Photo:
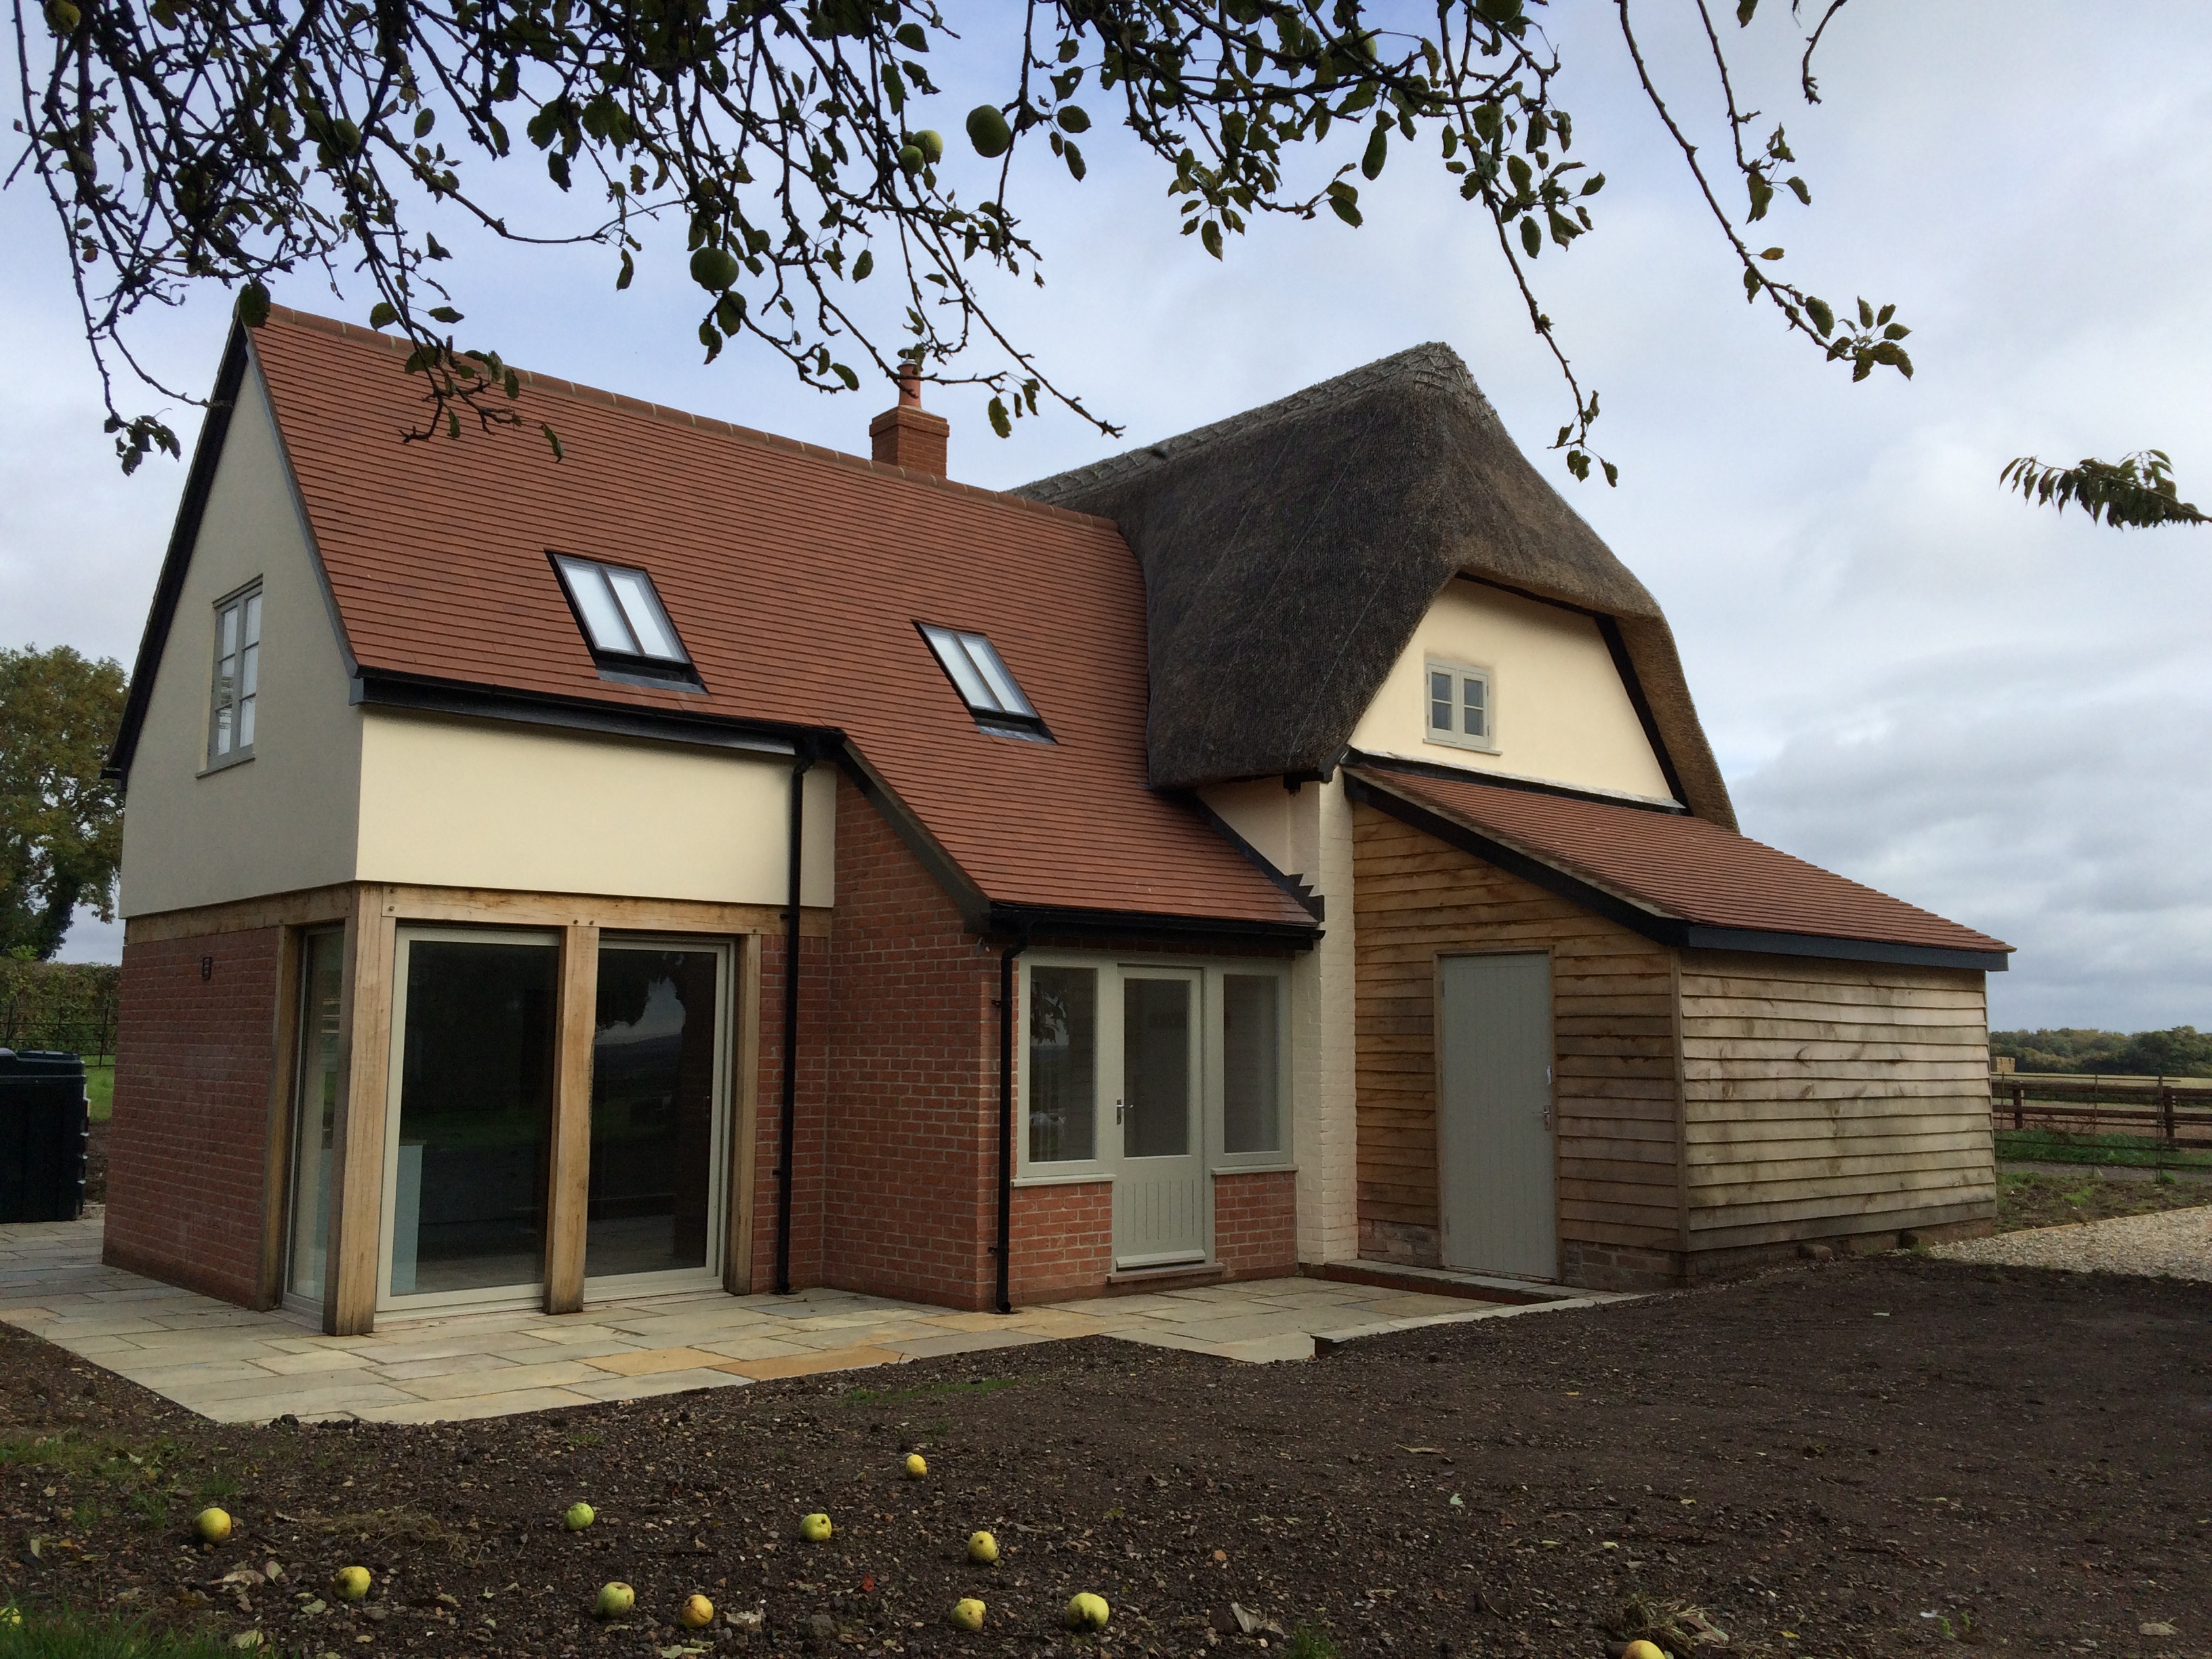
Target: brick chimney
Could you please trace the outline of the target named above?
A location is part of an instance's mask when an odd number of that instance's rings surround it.
[[[945,417],[925,411],[921,406],[919,368],[912,362],[902,362],[898,374],[899,394],[897,404],[875,417],[869,426],[873,460],[942,477],[945,475],[949,422]]]

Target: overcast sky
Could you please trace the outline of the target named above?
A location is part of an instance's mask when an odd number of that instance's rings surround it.
[[[1095,130],[1087,182],[1067,188],[1039,145],[1018,201],[1047,251],[1048,288],[1006,287],[1002,317],[1049,369],[1140,442],[1218,418],[1425,339],[1455,346],[1525,447],[1664,604],[1747,833],[2009,940],[2016,966],[1990,981],[1992,1025],[2212,1026],[2212,790],[2203,769],[2212,701],[2212,530],[2117,533],[1999,494],[1996,471],[2017,453],[2062,461],[2164,447],[2193,498],[2212,507],[2212,10],[2199,1],[2083,7],[2046,0],[1854,0],[1824,45],[1821,107],[1796,99],[1787,10],[1776,0],[1742,41],[1749,101],[1785,122],[1815,204],[1780,204],[1761,233],[1812,292],[1898,303],[1918,374],[1856,385],[1751,307],[1655,118],[1637,96],[1608,4],[1569,0],[1549,8],[1581,155],[1607,174],[1595,235],[1535,266],[1549,313],[1605,409],[1599,443],[1624,469],[1619,489],[1577,485],[1541,447],[1568,411],[1479,217],[1456,202],[1433,160],[1399,146],[1357,234],[1333,222],[1263,226],[1217,264],[1178,236],[1161,176]],[[0,197],[0,639],[132,659],[183,470],[159,461],[126,482],[112,465],[45,204],[21,185]],[[887,388],[831,399],[799,390],[766,353],[737,349],[702,368],[680,246],[661,244],[628,295],[600,254],[486,258],[456,291],[475,337],[544,371],[858,452]],[[993,440],[975,396],[933,394],[953,420],[952,476],[1007,487],[1122,447],[1056,414]],[[228,305],[217,294],[149,320],[139,341],[160,368],[195,389],[211,381]],[[1645,44],[1685,104],[1711,109],[1711,88],[1653,4]],[[956,136],[984,64],[952,54],[933,124]],[[279,300],[359,319],[368,301],[302,276]],[[112,960],[120,931],[83,921],[64,954]],[[991,9],[968,7],[965,27],[980,41]]]

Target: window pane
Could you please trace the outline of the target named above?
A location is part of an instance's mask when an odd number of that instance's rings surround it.
[[[299,1015],[300,1049],[294,1127],[290,1231],[287,1285],[289,1294],[318,1301],[324,1296],[337,1106],[341,1073],[341,997],[343,988],[343,934],[322,932],[306,939]]]
[[[262,603],[262,596],[258,592],[248,596],[244,604],[245,622],[243,642],[250,647],[258,643],[260,638],[260,626]]]
[[[593,646],[600,651],[634,655],[638,653],[637,644],[623,617],[600,567],[586,562],[563,558],[557,560]]]
[[[1032,716],[1036,714],[988,638],[976,635],[963,635],[960,636],[979,671],[991,688],[999,708],[1004,712]]]
[[[1092,969],[1036,966],[1030,969],[1027,1091],[1028,1157],[1032,1163],[1091,1159],[1096,1156],[1097,973]]]
[[[642,655],[664,660],[680,662],[687,659],[664,614],[650,580],[641,572],[609,568],[605,573]]]
[[[216,679],[214,723],[213,753],[218,757],[227,755],[232,750],[234,712],[230,666],[227,664],[219,670]]]
[[[927,627],[923,631],[933,649],[970,709],[999,713],[1000,706],[977,670],[957,635],[941,628]]]
[[[390,1286],[395,1296],[542,1283],[546,1220],[547,1160],[554,1084],[558,951],[553,945],[416,939],[409,945]]]
[[[1280,1066],[1279,981],[1273,976],[1229,975],[1224,979],[1224,1152],[1231,1154],[1281,1151],[1279,1099]]]
[[[1191,1057],[1191,984],[1188,981],[1131,978],[1123,980],[1124,1156],[1133,1158],[1184,1156],[1190,1152]]]
[[[238,642],[239,610],[236,605],[227,607],[220,613],[219,628],[220,633],[219,656],[228,659],[234,653]]]
[[[255,714],[258,697],[249,696],[240,700],[238,709],[236,744],[239,749],[243,750],[252,747],[255,735]]]
[[[247,646],[240,657],[240,696],[252,696],[258,690],[258,643]]]
[[[599,960],[592,1063],[586,1275],[596,1277],[707,1267],[709,1242],[720,957],[714,951],[603,947]]]
[[[1486,737],[1486,682],[1471,674],[1463,680],[1464,714],[1464,732],[1468,736]]]
[[[1431,729],[1449,732],[1452,729],[1453,678],[1449,672],[1431,672],[1429,675],[1430,699],[1429,725]]]

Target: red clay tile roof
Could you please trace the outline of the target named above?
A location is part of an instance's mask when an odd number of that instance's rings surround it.
[[[538,377],[525,376],[521,428],[404,445],[398,434],[420,418],[420,382],[398,372],[402,347],[358,328],[280,309],[252,337],[354,657],[366,669],[620,708],[840,728],[986,896],[995,902],[1310,926],[1311,917],[1194,813],[1147,787],[1145,600],[1137,562],[1112,524]],[[707,687],[705,696],[601,679],[546,556],[550,549],[647,569]],[[1059,741],[1051,745],[981,733],[914,627],[919,619],[988,634]],[[556,462],[537,428],[542,420],[559,432],[566,459]]]
[[[1370,787],[1391,793],[1651,913],[1703,927],[1818,937],[1984,953],[2010,951],[2005,943],[1694,817],[1458,779],[1363,769],[1353,774]]]

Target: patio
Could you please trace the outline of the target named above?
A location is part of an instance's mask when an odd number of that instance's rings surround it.
[[[419,1422],[487,1417],[887,1364],[953,1353],[1097,1335],[1253,1363],[1310,1358],[1318,1342],[1622,1300],[1600,1292],[1523,1305],[1301,1278],[1196,1287],[1020,1310],[1012,1316],[958,1311],[830,1290],[735,1297],[713,1291],[599,1304],[572,1316],[511,1310],[388,1322],[370,1336],[330,1338],[284,1311],[255,1312],[103,1265],[101,1213],[96,1206],[80,1222],[0,1225],[0,1318],[216,1421],[252,1422],[279,1417]]]

